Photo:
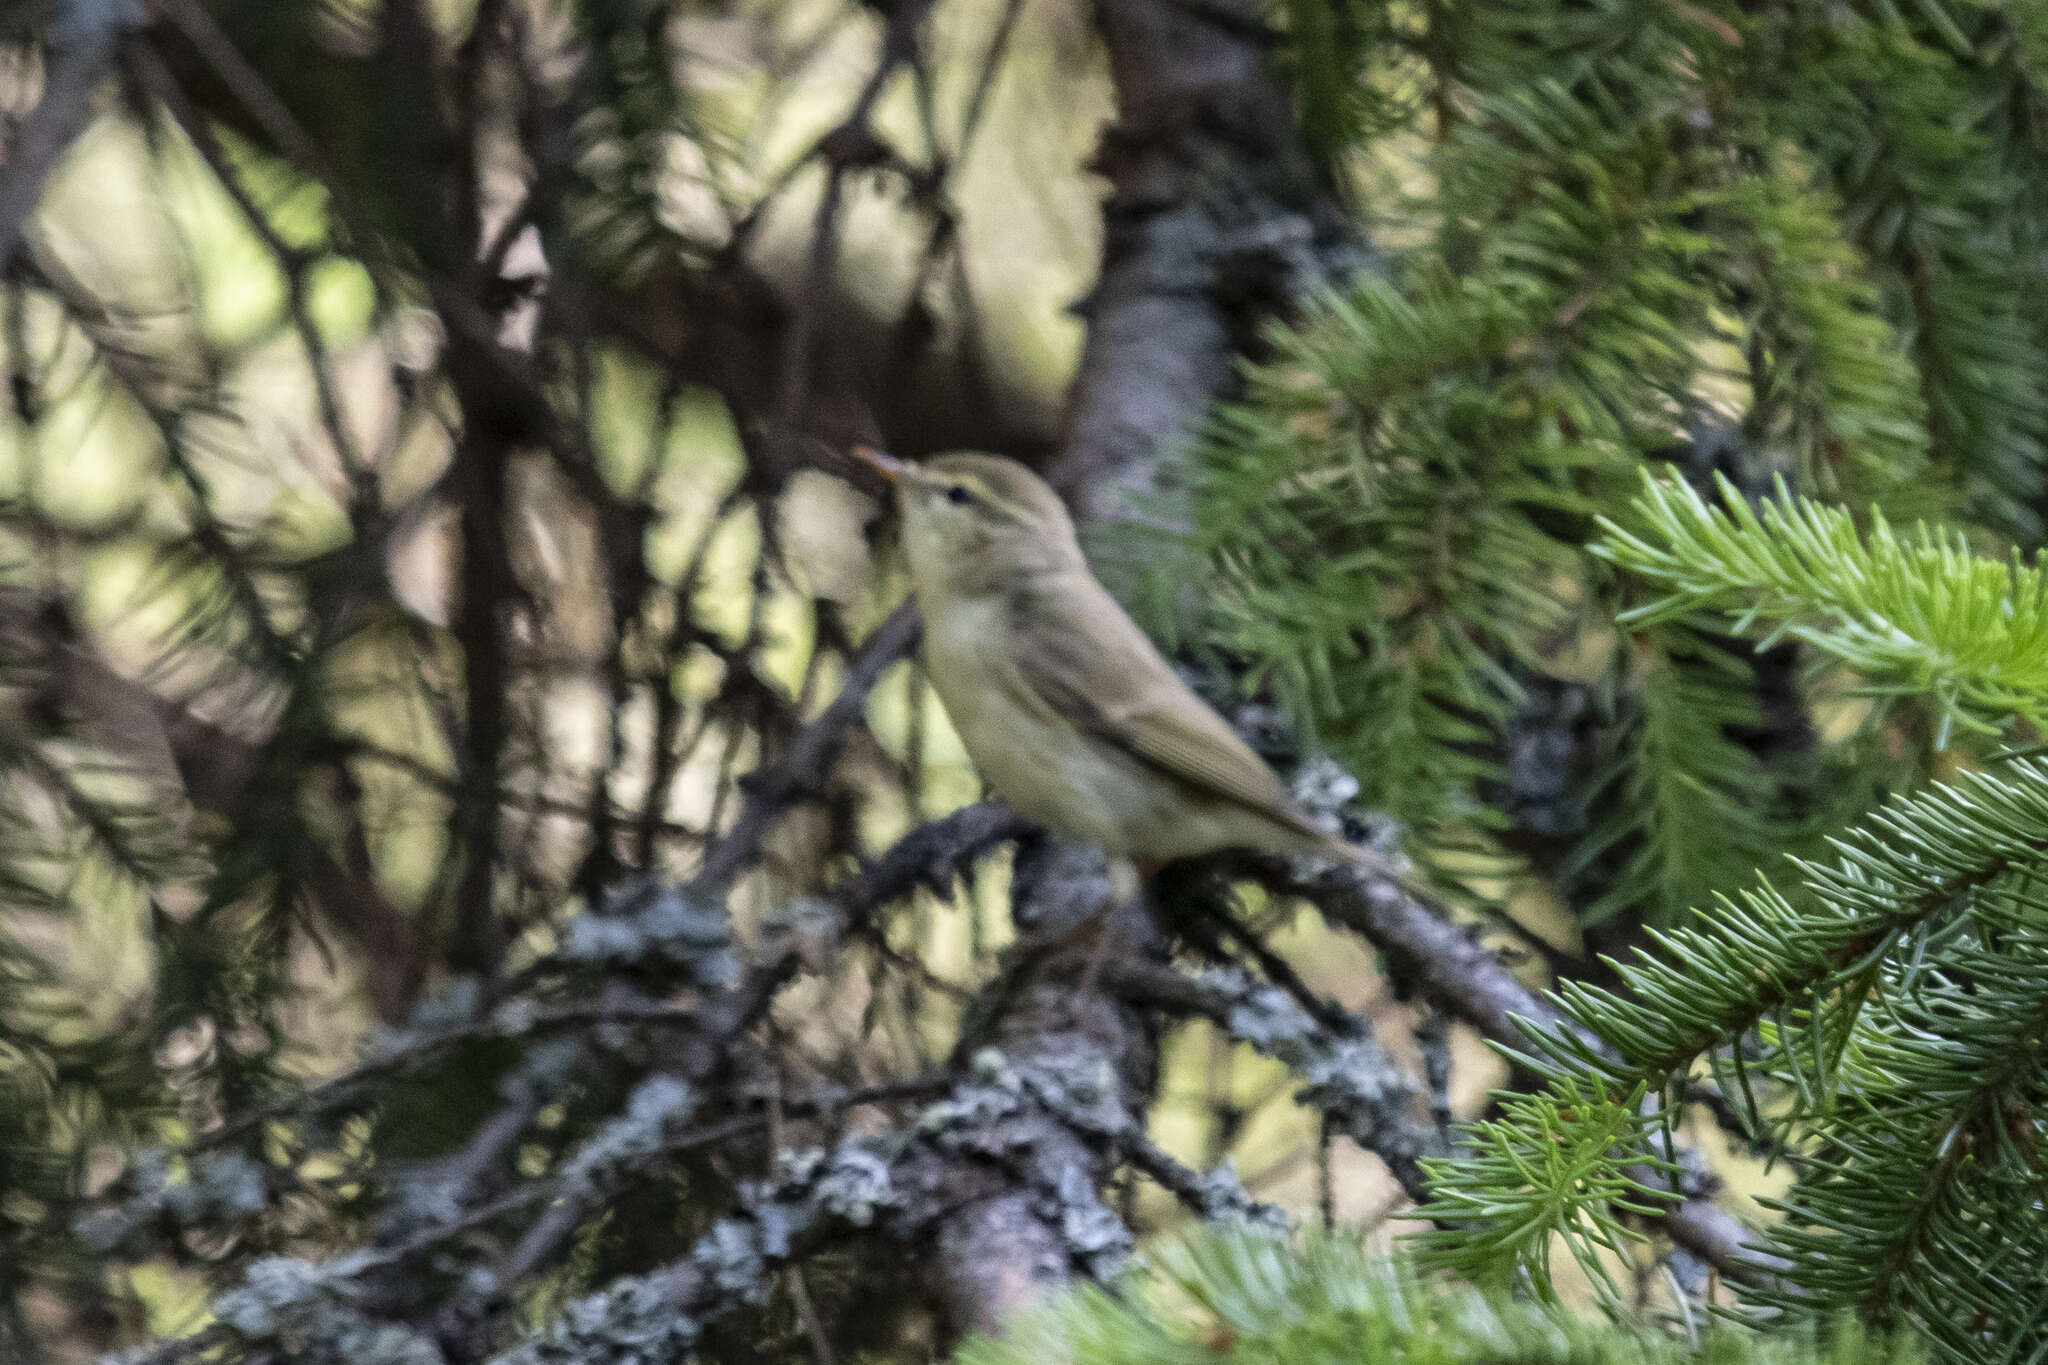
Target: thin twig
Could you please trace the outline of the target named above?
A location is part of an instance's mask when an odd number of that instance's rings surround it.
[[[134,54],[133,69],[141,75],[144,86],[162,103],[207,164],[248,225],[283,272],[287,282],[286,309],[307,353],[321,422],[349,474],[360,479],[368,470],[344,422],[325,341],[310,315],[308,291],[308,255],[285,242],[243,184],[210,126],[201,118],[158,55],[146,47]]]
[[[245,59],[200,0],[148,0],[151,9],[182,35],[279,152],[320,181],[329,192],[335,214],[347,230],[356,249],[365,253],[364,265],[374,274],[388,277],[391,272],[379,249],[382,239],[369,228],[368,221],[346,193],[328,157],[254,67]]]
[[[642,867],[653,866],[657,836],[666,817],[669,794],[674,778],[709,728],[709,713],[687,746],[678,746],[675,735],[684,715],[684,702],[671,680],[689,646],[702,642],[705,634],[693,616],[693,599],[720,526],[743,496],[736,489],[728,493],[711,515],[672,594],[672,617],[660,657],[662,667],[655,690],[655,709],[649,777],[635,829],[634,860]]]
[[[850,728],[861,716],[867,695],[886,671],[914,649],[922,629],[914,605],[905,603],[868,637],[859,656],[851,662],[844,687],[831,704],[799,733],[785,756],[770,769],[742,780],[747,799],[731,831],[710,850],[691,885],[699,894],[711,899],[722,895],[757,853],[767,834],[790,808],[822,791]]]
[[[870,127],[873,109],[892,75],[914,55],[917,32],[933,0],[901,0],[888,20],[877,65],[845,121],[820,144],[828,158],[825,184],[814,223],[806,269],[790,322],[783,339],[772,411],[778,432],[795,432],[808,404],[813,376],[812,355],[818,324],[834,284],[845,176],[855,160],[872,159],[872,153],[863,151],[851,157],[837,150],[849,145],[865,149],[877,141]]]

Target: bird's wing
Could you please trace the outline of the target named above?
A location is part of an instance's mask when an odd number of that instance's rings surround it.
[[[1327,840],[1287,792],[1268,766],[1207,703],[1186,686],[1105,589],[1083,573],[1059,583],[1056,591],[1028,587],[1011,598],[1011,641],[1021,679],[1043,706],[1141,762],[1203,792],[1247,807],[1312,840]],[[1118,659],[1120,667],[1105,671],[1102,659]],[[1098,662],[1093,669],[1083,667],[1091,657]]]

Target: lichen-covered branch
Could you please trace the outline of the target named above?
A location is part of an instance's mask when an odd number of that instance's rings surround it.
[[[1517,1020],[1550,1027],[1569,1026],[1554,1007],[1520,983],[1480,939],[1419,899],[1392,873],[1333,867],[1307,876],[1284,861],[1261,859],[1250,866],[1259,880],[1276,893],[1301,897],[1316,905],[1328,919],[1357,933],[1382,951],[1392,972],[1429,1001],[1478,1028],[1488,1039],[1511,1049],[1525,1047],[1528,1039]],[[1757,1238],[1737,1220],[1703,1196],[1686,1196],[1659,1214],[1659,1223],[1673,1240],[1739,1284],[1767,1279],[1772,1257]]]

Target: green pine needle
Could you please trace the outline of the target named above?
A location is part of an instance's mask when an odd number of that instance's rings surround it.
[[[1644,624],[1713,610],[1765,644],[1790,636],[1856,671],[1876,693],[1931,696],[1947,721],[1982,734],[1999,734],[2017,719],[2039,728],[2048,717],[2048,572],[2015,554],[2005,562],[1972,555],[1960,533],[1920,527],[1900,535],[1877,514],[1866,537],[1843,510],[1791,495],[1780,482],[1775,499],[1754,510],[1723,480],[1723,508],[1715,509],[1691,487],[1644,476],[1645,490],[1633,505],[1640,531],[1603,519],[1606,538],[1593,551],[1665,589],[1665,596],[1629,612],[1623,619]]]

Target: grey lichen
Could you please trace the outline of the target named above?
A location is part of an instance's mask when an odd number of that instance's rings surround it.
[[[150,1231],[173,1232],[202,1227],[221,1227],[261,1212],[268,1204],[269,1186],[261,1166],[234,1150],[204,1153],[185,1161],[160,1148],[145,1148],[135,1153],[125,1178],[127,1195],[117,1207],[84,1216],[73,1229],[85,1245],[100,1255],[120,1252],[136,1256],[148,1254]]]
[[[585,1045],[573,1037],[544,1038],[529,1045],[517,1066],[509,1070],[499,1084],[499,1094],[508,1101],[541,1100],[564,1093],[572,1084],[579,1069],[585,1064],[587,1053]]]
[[[1002,1121],[1019,1113],[1028,1100],[1024,1081],[998,1049],[982,1047],[972,1057],[969,1078],[953,1088],[946,1096],[924,1107],[915,1121],[916,1133],[944,1148],[977,1150],[993,1154],[1006,1145],[993,1137]]]
[[[717,1221],[692,1250],[692,1262],[724,1299],[734,1299],[753,1304],[765,1303],[769,1292],[767,1269],[770,1257],[770,1231],[754,1218],[728,1218]],[[771,1231],[784,1231],[778,1226]]]
[[[274,1345],[287,1359],[312,1365],[446,1365],[435,1343],[404,1326],[373,1320],[361,1309],[361,1275],[378,1261],[374,1253],[357,1252],[318,1264],[290,1257],[267,1257],[250,1264],[239,1287],[217,1296],[212,1306],[217,1321],[249,1344]]]
[[[820,1210],[854,1227],[866,1228],[897,1203],[897,1194],[892,1183],[889,1160],[879,1146],[868,1141],[850,1140],[840,1144],[812,1177],[813,1197]]]
[[[1293,1066],[1304,1082],[1297,1099],[1338,1119],[1341,1127],[1375,1151],[1386,1151],[1390,1143],[1407,1144],[1408,1125],[1390,1121],[1390,1116],[1405,1114],[1412,1091],[1407,1080],[1384,1051],[1371,1039],[1357,1035],[1332,1035],[1322,1040]],[[1402,1155],[1419,1155],[1419,1149],[1403,1151]]]
[[[1363,1146],[1386,1155],[1413,1156],[1421,1154],[1407,1121],[1413,1089],[1405,1073],[1367,1033],[1327,1028],[1282,991],[1234,969],[1213,969],[1203,972],[1200,982],[1208,992],[1228,1000],[1224,1023],[1231,1035],[1288,1066],[1304,1082],[1296,1098],[1330,1116]]]
[[[406,1239],[428,1230],[453,1223],[461,1217],[469,1182],[451,1175],[437,1162],[395,1173],[390,1187],[391,1195],[380,1217],[380,1234],[395,1239]]]
[[[681,969],[689,983],[706,988],[730,986],[737,978],[738,964],[731,950],[731,923],[721,906],[697,902],[675,885],[645,878],[620,888],[599,910],[576,915],[563,931],[559,955],[568,962],[597,967],[637,966]]]
[[[829,1225],[866,1228],[900,1205],[884,1150],[868,1139],[849,1139],[830,1150],[809,1150],[782,1157],[774,1180],[745,1191],[746,1212],[719,1220],[678,1264],[650,1275],[624,1278],[572,1302],[542,1334],[495,1358],[491,1365],[658,1365],[682,1360],[696,1344],[708,1319],[735,1307],[765,1304],[773,1288],[775,1272],[799,1252],[805,1238]]]
[[[365,1066],[384,1066],[405,1060],[475,1026],[482,1002],[482,988],[475,976],[452,976],[416,1003],[403,1027],[378,1029],[367,1037],[358,1051]]]
[[[669,1365],[684,1360],[697,1344],[702,1330],[698,1318],[679,1303],[674,1273],[624,1277],[595,1292],[572,1301],[546,1332],[494,1358],[491,1365]]]
[[[1229,999],[1224,1023],[1231,1035],[1263,1052],[1278,1055],[1281,1051],[1298,1052],[1309,1047],[1317,1030],[1316,1022],[1283,991],[1235,969],[1215,968],[1202,972],[1199,983],[1212,994]]]
[[[658,1152],[681,1132],[697,1110],[698,1098],[692,1087],[676,1077],[658,1074],[645,1079],[630,1095],[625,1112],[604,1125],[576,1151],[563,1169],[566,1183],[587,1192],[609,1187],[623,1172]]]
[[[1293,795],[1322,828],[1345,839],[1368,846],[1397,873],[1412,872],[1412,862],[1402,850],[1403,826],[1382,813],[1361,810],[1354,804],[1361,790],[1359,779],[1327,756],[1316,756],[1301,763],[1294,772],[1289,785]]]
[[[970,1077],[921,1113],[915,1128],[918,1138],[942,1150],[999,1158],[1027,1175],[1038,1217],[1057,1232],[1069,1258],[1093,1278],[1103,1279],[1119,1272],[1132,1247],[1130,1232],[1121,1219],[1103,1203],[1085,1166],[1062,1157],[1063,1147],[1045,1145],[1051,1134],[1075,1134],[1104,1146],[1115,1146],[1129,1121],[1119,1103],[1118,1083],[1098,1054],[1082,1048],[1082,1055],[1064,1059],[1057,1050],[1017,1065],[994,1048],[983,1048],[973,1056]]]
[[[1123,1220],[1101,1200],[1086,1170],[1070,1164],[1062,1169],[1053,1195],[1057,1203],[1057,1225],[1070,1256],[1078,1262],[1090,1277],[1103,1282],[1112,1279],[1124,1268],[1133,1246],[1132,1235]]]
[[[1232,1159],[1227,1157],[1202,1176],[1197,1195],[1199,1213],[1204,1222],[1251,1225],[1281,1231],[1289,1227],[1285,1212],[1276,1206],[1255,1200],[1244,1187]]]

